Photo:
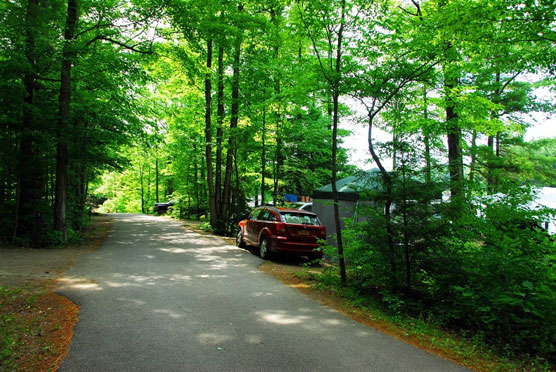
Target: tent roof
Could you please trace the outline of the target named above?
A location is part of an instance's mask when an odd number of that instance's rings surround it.
[[[359,190],[364,189],[378,188],[381,187],[376,178],[379,174],[380,171],[377,167],[372,169],[368,170],[363,174],[356,175],[347,177],[337,181],[336,186],[339,200],[350,201],[357,201],[359,197]],[[312,198],[315,199],[333,199],[332,186],[331,183],[314,190]]]

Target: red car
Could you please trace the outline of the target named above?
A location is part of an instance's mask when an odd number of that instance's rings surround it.
[[[311,260],[322,258],[322,252],[314,250],[320,247],[318,239],[326,239],[326,227],[322,226],[316,214],[303,210],[269,207],[265,206],[255,209],[246,220],[242,220],[239,224],[239,231],[236,240],[237,246],[242,247],[248,245],[258,247],[261,258],[267,259],[274,253],[286,253],[307,256]]]

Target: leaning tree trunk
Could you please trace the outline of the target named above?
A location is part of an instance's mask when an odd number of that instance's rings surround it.
[[[369,127],[368,132],[368,148],[372,158],[379,168],[385,189],[386,195],[384,214],[385,218],[385,226],[387,237],[387,241],[391,271],[395,276],[396,270],[396,255],[394,241],[394,236],[391,219],[392,193],[392,180],[390,175],[383,165],[374,148],[372,137],[373,122],[376,114],[369,111],[368,116],[368,123]]]
[[[67,14],[64,38],[65,42],[62,55],[61,79],[59,99],[59,113],[57,133],[56,176],[56,184],[54,210],[54,229],[62,234],[62,242],[67,242],[67,225],[66,221],[67,199],[68,171],[68,158],[67,133],[70,113],[71,93],[71,71],[74,52],[71,44],[74,39],[75,31],[78,19],[77,14],[77,0],[68,0]]]

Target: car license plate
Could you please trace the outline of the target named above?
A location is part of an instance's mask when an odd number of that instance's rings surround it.
[[[301,230],[297,233],[300,235],[305,236],[309,236],[311,235],[310,232],[311,231],[305,230]]]

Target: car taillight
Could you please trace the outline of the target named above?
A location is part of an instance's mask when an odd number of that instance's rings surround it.
[[[323,226],[320,231],[320,235],[319,233],[321,239],[326,239],[326,228]]]
[[[278,223],[276,226],[277,231],[277,235],[284,236],[288,235],[287,234],[287,232],[286,225],[283,223]]]

